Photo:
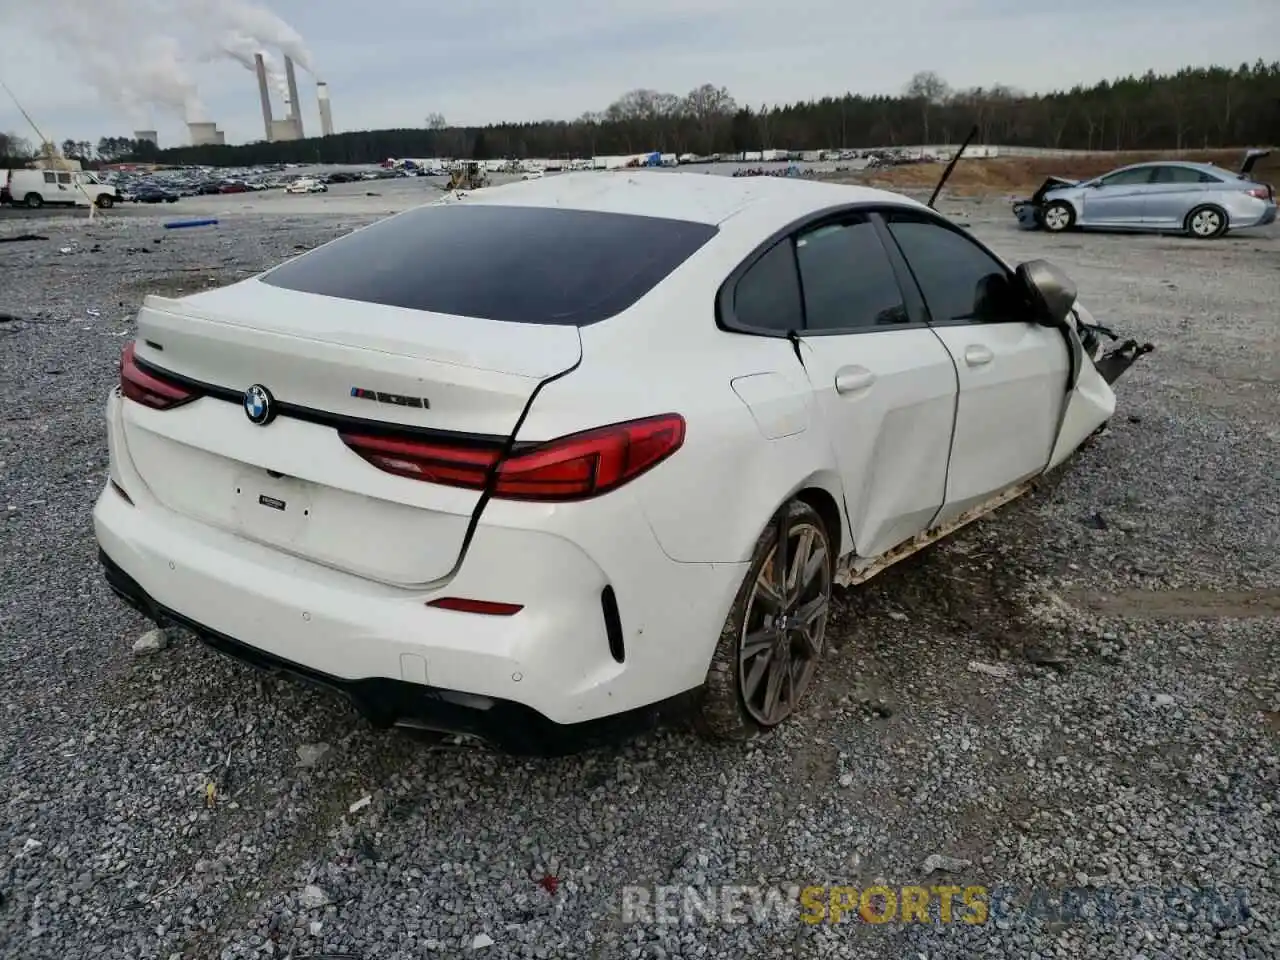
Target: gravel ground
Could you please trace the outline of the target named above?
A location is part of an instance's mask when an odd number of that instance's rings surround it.
[[[89,512],[107,472],[101,408],[143,292],[182,293],[247,275],[381,213],[330,194],[269,215],[226,202],[220,227],[167,233],[153,215],[39,222],[47,241],[0,245],[0,380],[8,413],[0,427],[0,678],[0,955],[9,958],[414,958],[476,953],[493,957],[1275,957],[1280,950],[1280,594],[1279,231],[1202,244],[1174,238],[1024,234],[1001,203],[952,203],[975,231],[1011,257],[1049,256],[1069,269],[1100,320],[1159,347],[1121,382],[1121,409],[1107,432],[1034,494],[846,596],[833,625],[834,652],[803,717],[747,748],[708,746],[679,731],[659,732],[614,749],[556,761],[506,759],[485,750],[370,730],[338,697],[259,677],[182,637],[148,655],[130,649],[149,626],[110,595],[97,570]],[[988,923],[804,924],[792,907],[752,923],[630,921],[621,908],[624,885],[757,885],[793,898],[792,886],[868,884],[989,887]],[[1065,911],[1055,897],[1066,887],[1089,906]],[[0,238],[36,224],[0,221]]]

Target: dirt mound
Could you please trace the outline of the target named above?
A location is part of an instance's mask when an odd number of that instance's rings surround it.
[[[1087,179],[1131,163],[1168,159],[1215,163],[1229,170],[1237,170],[1245,153],[1244,149],[1174,152],[1080,154],[1056,157],[1004,157],[960,160],[947,183],[947,193],[965,195],[1018,194],[1032,192],[1047,176],[1058,176],[1070,179]],[[923,163],[911,165],[868,170],[841,176],[839,181],[898,189],[928,189],[936,185],[946,166],[942,163]],[[1273,155],[1260,162],[1253,175],[1262,179],[1280,179],[1280,158]]]

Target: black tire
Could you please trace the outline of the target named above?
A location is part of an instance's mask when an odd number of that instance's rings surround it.
[[[1041,214],[1041,222],[1047,231],[1053,233],[1060,233],[1069,230],[1075,226],[1076,215],[1072,206],[1064,201],[1053,201],[1045,207]]]
[[[102,209],[110,209],[114,204],[114,197],[109,194],[100,194],[95,201],[97,206]]]
[[[724,624],[694,716],[695,729],[706,738],[721,740],[742,740],[778,725],[794,713],[818,668],[825,645],[825,631],[829,615],[835,560],[831,537],[822,518],[810,505],[795,499],[782,507],[757,540],[750,565]],[[777,629],[756,619],[770,604],[759,588],[760,580],[777,581],[773,566],[775,549],[784,528],[789,549],[784,557],[789,567],[804,560],[800,553],[807,535],[813,534],[815,547],[804,566],[813,568],[812,579],[785,600],[782,612],[797,624],[816,610],[809,630]],[[799,664],[799,683],[790,671],[781,671],[774,696],[774,711],[769,710],[770,669],[784,651],[790,663]],[[747,628],[771,646],[755,654],[742,655]],[[820,567],[813,567],[819,548],[823,554]],[[750,685],[760,697],[743,692]],[[752,666],[744,675],[744,660]]]
[[[1228,226],[1228,217],[1224,210],[1216,205],[1204,204],[1193,209],[1187,216],[1184,222],[1184,230],[1187,235],[1195,239],[1207,240],[1219,238],[1227,232]]]
[[[25,195],[24,202],[27,208],[38,209],[44,205],[43,197],[38,193],[32,192]]]

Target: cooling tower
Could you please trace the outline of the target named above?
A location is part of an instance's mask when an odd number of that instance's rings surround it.
[[[321,135],[327,137],[333,134],[333,128],[330,103],[327,84],[319,80],[316,85],[321,127]]]
[[[273,141],[273,129],[272,110],[264,58],[262,54],[258,52],[255,56],[255,66],[259,89],[264,122],[265,135],[268,141]]]
[[[224,141],[223,134],[217,128],[216,124],[211,122],[188,123],[189,135],[193,146],[221,145]]]
[[[291,58],[286,56],[284,62],[290,105],[290,116],[295,125],[296,137],[301,140],[304,136],[294,62]]]

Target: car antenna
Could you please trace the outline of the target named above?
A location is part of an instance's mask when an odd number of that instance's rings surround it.
[[[964,153],[966,148],[978,133],[978,126],[974,125],[965,139],[945,168],[940,179],[929,200],[928,207],[933,209],[939,195],[950,176],[956,164]]]

